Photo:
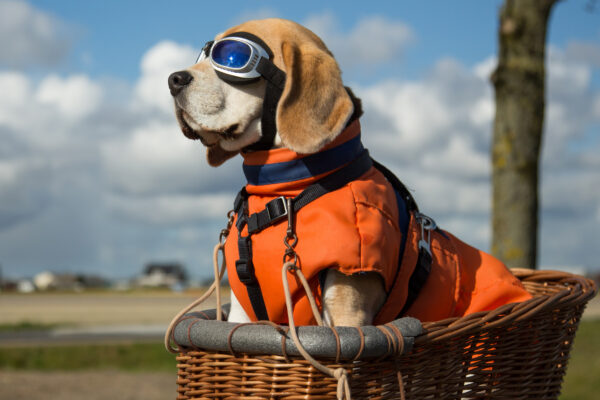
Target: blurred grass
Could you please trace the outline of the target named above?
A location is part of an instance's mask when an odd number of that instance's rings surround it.
[[[131,371],[166,371],[175,373],[176,369],[175,356],[166,351],[162,343],[136,343],[128,344],[23,347],[7,348],[0,347],[0,369],[37,370],[45,371],[52,370],[83,370],[116,369]],[[596,400],[600,391],[600,320],[587,320],[581,322],[575,341],[563,386],[562,394],[559,400]]]
[[[562,395],[560,396],[560,400],[594,400],[599,398],[600,388],[600,320],[587,320],[581,322],[577,332],[563,385]]]
[[[60,370],[71,371],[75,370],[118,369],[132,371],[176,371],[176,365],[175,356],[167,352],[162,343],[136,343],[132,344],[80,345],[66,346],[9,347],[0,348],[0,369],[35,370],[39,371]]]
[[[27,321],[21,321],[16,323],[0,323],[0,332],[13,332],[36,331],[47,331],[66,326],[68,324],[50,323],[43,323]]]

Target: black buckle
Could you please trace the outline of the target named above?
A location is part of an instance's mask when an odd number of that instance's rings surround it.
[[[247,222],[247,217],[244,215],[240,213],[238,213],[237,216],[236,226],[238,231],[238,236],[241,236],[242,231],[244,226]]]
[[[233,210],[238,214],[240,214],[242,210],[242,207],[244,203],[247,199],[248,195],[245,188],[242,188],[238,193],[234,201]]]
[[[271,225],[284,218],[288,215],[289,210],[287,208],[287,200],[283,195],[277,198],[270,201],[266,204],[265,208],[267,212],[268,220],[268,225]]]
[[[287,217],[288,213],[286,198],[282,196],[265,203],[265,209],[249,216],[248,221],[248,233],[253,234],[262,230],[274,224],[280,220]]]
[[[253,264],[251,260],[240,260],[242,259],[236,261],[236,269],[238,278],[242,284],[246,285],[250,285],[256,283],[256,278],[255,276]]]

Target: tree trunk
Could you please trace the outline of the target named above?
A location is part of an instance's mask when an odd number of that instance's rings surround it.
[[[551,9],[558,0],[506,0],[500,12],[498,65],[491,79],[495,88],[496,111],[492,149],[492,183],[493,187],[492,212],[492,253],[510,267],[537,268],[538,208],[538,176],[545,101],[545,44],[547,25]]]

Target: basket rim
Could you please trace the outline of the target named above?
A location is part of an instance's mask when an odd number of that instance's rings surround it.
[[[270,354],[284,356],[297,356],[301,355],[293,340],[288,338],[288,328],[265,321],[250,323],[236,323],[216,320],[216,309],[187,314],[178,321],[173,332],[173,340],[184,351],[201,349],[220,352],[255,354]],[[409,353],[414,343],[415,337],[423,332],[421,321],[414,318],[404,317],[380,326],[345,327],[341,326],[333,327],[308,325],[297,327],[297,335],[304,348],[314,357],[347,360],[386,357],[393,354],[397,355]]]
[[[520,269],[512,269],[513,274],[527,286],[539,289],[530,300],[504,305],[494,310],[478,312],[461,317],[455,317],[433,322],[422,322],[410,317],[401,318],[386,325],[386,330],[376,326],[350,327],[334,327],[335,333],[329,327],[309,326],[297,327],[302,344],[310,348],[310,353],[323,358],[359,359],[384,356],[395,353],[384,331],[395,332],[387,325],[399,323],[397,332],[404,337],[395,339],[394,343],[403,342],[401,353],[408,353],[413,347],[460,337],[476,335],[484,331],[516,323],[532,318],[538,314],[566,308],[582,307],[598,292],[595,283],[585,277],[563,271]],[[240,324],[216,320],[216,310],[204,310],[206,311],[187,314],[179,320],[174,329],[172,338],[180,346],[182,351],[191,351],[202,349],[211,351],[235,353],[287,355],[298,355],[292,341],[282,340],[282,333],[287,329],[269,322]]]

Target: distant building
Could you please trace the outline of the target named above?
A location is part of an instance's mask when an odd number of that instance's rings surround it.
[[[148,263],[145,267],[141,276],[136,279],[136,285],[142,287],[165,288],[177,289],[186,285],[188,278],[184,267],[178,263]]]
[[[36,275],[33,280],[34,284],[38,290],[44,291],[52,289],[55,289],[58,284],[59,284],[59,280],[58,276],[54,273],[48,271],[44,271]]]
[[[35,292],[36,288],[34,284],[31,280],[27,279],[19,279],[16,284],[16,291],[20,293],[30,293]]]
[[[36,275],[33,280],[33,282],[36,288],[41,291],[54,290],[80,291],[86,289],[107,287],[109,284],[107,280],[98,276],[80,274],[64,273],[57,273],[46,271]]]

